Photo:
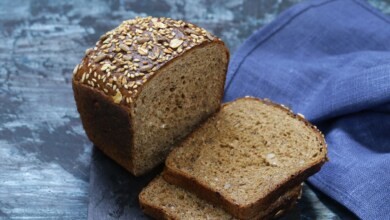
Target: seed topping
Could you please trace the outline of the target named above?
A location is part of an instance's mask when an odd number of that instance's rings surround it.
[[[170,60],[182,54],[193,47],[202,43],[220,40],[203,29],[192,24],[181,21],[168,18],[159,18],[147,17],[145,18],[137,18],[125,21],[116,28],[102,35],[95,47],[87,49],[82,63],[76,66],[73,71],[74,77],[79,82],[94,88],[100,90],[112,98],[115,103],[126,105],[131,105],[140,90],[138,89],[154,75],[157,70]]]

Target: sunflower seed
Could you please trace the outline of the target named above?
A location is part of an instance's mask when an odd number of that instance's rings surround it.
[[[75,75],[76,74],[79,67],[79,65],[76,65],[73,71],[73,75]]]
[[[150,65],[141,66],[140,69],[141,72],[145,72],[150,70],[154,67],[153,66],[149,64]]]
[[[87,50],[86,48],[85,55],[87,55],[93,51],[93,49],[92,48],[88,48]]]
[[[127,61],[130,61],[134,58],[130,55],[124,55],[122,58]]]
[[[148,53],[148,49],[143,47],[138,47],[138,53],[142,55],[147,55]]]
[[[142,44],[149,41],[150,39],[150,38],[146,36],[144,37],[139,37],[137,38],[137,42],[140,44]]]
[[[123,43],[119,44],[119,48],[127,52],[131,50],[130,49],[126,44],[121,44]]]
[[[169,46],[172,48],[174,48],[174,49],[179,47],[183,42],[183,40],[178,39],[174,38],[176,39],[172,39],[170,42]]]
[[[103,60],[108,56],[105,54],[99,54],[94,58],[94,62],[96,63],[102,61]]]

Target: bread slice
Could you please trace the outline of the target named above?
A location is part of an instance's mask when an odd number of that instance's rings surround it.
[[[212,205],[196,196],[188,191],[168,183],[160,176],[158,176],[146,187],[142,191],[139,196],[139,199],[142,210],[148,215],[156,219],[181,219],[185,220],[190,219],[204,219],[225,220],[236,219],[219,207]],[[299,185],[286,192],[285,194],[276,199],[274,203],[268,205],[264,210],[260,210],[253,219],[268,219],[278,217],[286,210],[293,206],[300,195],[302,187],[300,183]]]
[[[75,68],[72,82],[77,108],[80,114],[83,126],[90,140],[106,154],[135,175],[142,175],[164,161],[173,146],[201,122],[206,119],[220,108],[229,56],[228,50],[222,41],[205,30],[192,24],[178,20],[166,18],[157,18],[147,17],[124,21],[120,26],[102,36],[94,48],[88,49],[82,62]]]
[[[221,204],[224,209],[232,215],[241,219],[251,219],[261,210],[263,210],[271,204],[281,195],[285,194],[288,190],[319,170],[323,163],[327,160],[326,156],[327,150],[323,135],[312,125],[302,117],[294,114],[286,108],[268,101],[251,98],[243,98],[224,105],[219,112],[210,118],[206,122],[190,135],[176,148],[168,156],[163,176],[166,181],[188,190],[213,204]]]

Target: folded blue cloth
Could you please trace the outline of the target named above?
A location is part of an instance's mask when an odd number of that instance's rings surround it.
[[[366,2],[355,0],[320,0],[301,3],[283,13],[272,23],[254,33],[239,49],[233,57],[229,69],[224,101],[228,101],[247,95],[270,99],[276,102],[282,103],[292,108],[294,112],[302,113],[322,130],[327,140],[330,160],[319,173],[309,179],[310,183],[351,210],[362,219],[390,219],[390,19],[369,6]]]

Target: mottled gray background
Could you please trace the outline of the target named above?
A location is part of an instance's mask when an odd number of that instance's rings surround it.
[[[81,125],[75,106],[70,81],[73,68],[81,59],[85,49],[93,45],[101,34],[115,27],[123,20],[139,16],[165,16],[190,21],[204,27],[222,38],[228,45],[233,54],[237,48],[253,31],[274,19],[277,14],[300,0],[190,0],[186,1],[174,0],[128,1],[114,0],[70,1],[26,0],[1,0],[0,5],[0,180],[0,219],[86,219],[88,215],[89,191],[91,189],[90,218],[113,219],[129,217],[129,212],[138,212],[135,192],[153,176],[136,179],[124,171],[98,151],[92,151],[93,147],[86,137]],[[290,214],[288,218],[303,219],[350,219],[355,217],[322,194],[305,186],[304,196],[298,207]],[[390,1],[379,1],[368,1],[386,14],[390,14]]]

